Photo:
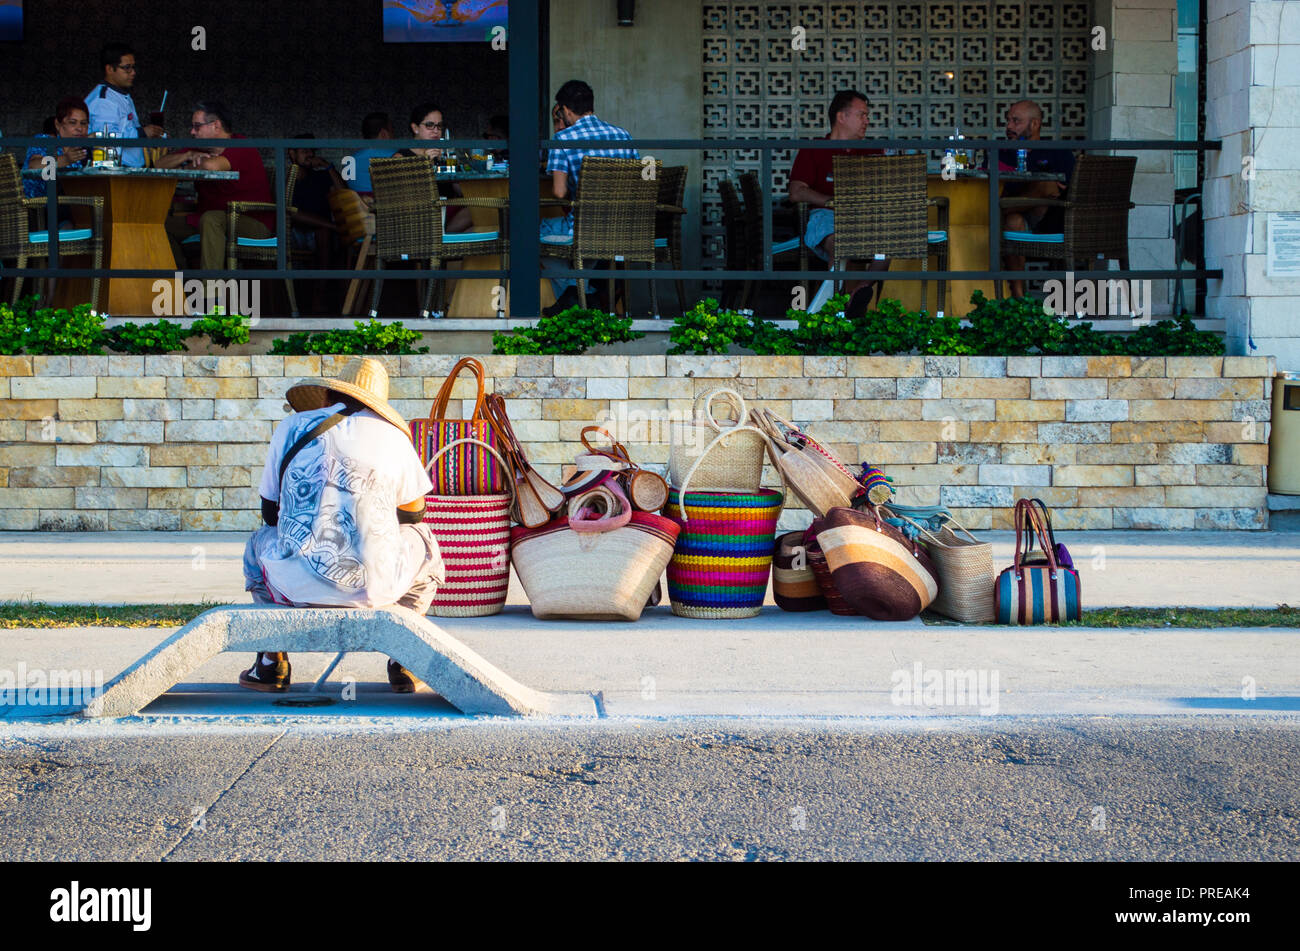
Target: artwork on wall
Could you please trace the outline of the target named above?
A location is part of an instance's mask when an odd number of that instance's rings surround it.
[[[0,42],[14,42],[23,40],[23,5],[22,0],[0,0]]]
[[[496,28],[505,29],[508,23],[508,0],[383,0],[383,42],[491,42]]]

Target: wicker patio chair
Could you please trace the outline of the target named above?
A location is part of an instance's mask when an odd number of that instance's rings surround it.
[[[386,261],[408,261],[440,271],[445,261],[472,255],[501,255],[503,268],[508,268],[509,241],[505,235],[505,214],[509,200],[500,198],[441,198],[438,192],[436,175],[432,161],[422,157],[372,158],[370,166],[375,204],[377,246],[373,250],[377,267],[370,312],[370,317],[377,317],[382,285],[383,266]],[[498,230],[483,232],[445,233],[443,227],[443,212],[454,207],[490,207],[499,210]],[[421,317],[443,316],[445,305],[445,278],[434,276],[430,281],[424,297]],[[438,308],[432,309],[436,289]]]
[[[227,203],[227,240],[226,253],[227,269],[236,270],[243,260],[269,264],[273,267],[277,264],[279,239],[276,235],[265,238],[239,236],[237,229],[240,216],[260,212],[276,213],[276,205],[272,202],[235,201]],[[286,208],[286,227],[292,232],[292,217],[297,209],[291,204],[298,173],[298,166],[290,162],[285,178],[284,189]],[[309,259],[309,252],[294,249],[291,242],[286,257],[286,267],[292,269],[295,256],[301,261]],[[292,279],[286,279],[285,283],[292,316],[299,316],[298,308]]]
[[[28,261],[48,258],[49,230],[31,230],[30,215],[34,210],[41,221],[47,204],[47,198],[24,198],[17,160],[10,154],[0,154],[0,260],[15,259],[17,269],[26,268]],[[59,257],[91,255],[95,269],[103,266],[103,201],[102,197],[56,196],[59,207],[78,206],[90,208],[92,227],[61,231],[59,237]],[[92,278],[91,309],[97,311],[100,278]],[[23,280],[22,275],[15,275],[12,301],[15,305],[20,297]]]
[[[574,234],[542,238],[541,253],[545,256],[568,259],[575,270],[582,270],[585,262],[604,261],[646,264],[652,271],[655,264],[655,219],[659,185],[656,178],[643,178],[640,160],[588,156],[583,161],[577,194],[571,204],[574,218]],[[660,316],[655,282],[649,281],[653,317]],[[586,278],[579,278],[577,284],[581,308],[586,308]],[[609,277],[611,307],[614,302],[614,276]]]
[[[687,173],[687,166],[673,166],[660,169],[655,228],[656,260],[670,265],[672,269],[680,270],[682,266],[682,224],[685,213],[684,201]],[[684,282],[679,278],[674,278],[674,285],[680,309],[685,312],[685,295]]]
[[[927,198],[926,160],[924,155],[898,156],[837,156],[832,160],[836,194],[829,204],[835,215],[835,267],[850,260],[870,260],[876,254],[907,259],[920,259],[922,272],[928,270],[928,255],[936,253],[941,271],[947,269],[947,200]],[[930,206],[938,209],[939,229],[930,231],[927,220]],[[943,310],[946,284],[939,281],[939,310]],[[927,310],[927,282],[922,280],[922,310]]]
[[[772,260],[770,264],[762,259],[762,206],[765,198],[757,173],[751,171],[740,174],[741,189],[744,200],[745,241],[748,254],[747,270],[768,271],[780,263],[797,263],[800,271],[806,271],[809,267],[808,248],[802,239],[807,230],[808,209],[807,203],[799,203],[795,205],[798,216],[798,232],[795,237],[778,242],[774,241],[772,247]],[[750,300],[754,282],[747,280],[741,302],[742,306],[747,306]],[[807,281],[799,281],[800,285],[807,289]]]
[[[1064,208],[1064,222],[1062,233],[1044,234],[1002,231],[1003,253],[1063,261],[1066,270],[1075,270],[1078,263],[1090,270],[1101,260],[1118,259],[1121,270],[1129,268],[1128,232],[1129,210],[1135,207],[1130,198],[1136,163],[1136,156],[1099,156],[1084,154],[1078,157],[1071,182],[1063,199],[1020,197],[1002,198],[1002,210],[1018,210],[1040,206]],[[996,295],[1002,297],[1002,280],[994,282]]]

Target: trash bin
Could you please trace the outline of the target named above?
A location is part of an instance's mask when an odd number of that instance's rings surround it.
[[[1275,378],[1272,404],[1268,480],[1269,491],[1275,494],[1300,495],[1300,372],[1279,372]]]

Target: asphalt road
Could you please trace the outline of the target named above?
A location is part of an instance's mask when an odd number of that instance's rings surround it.
[[[183,722],[7,726],[0,733],[0,854],[11,860],[449,859],[816,860],[835,859],[1070,860],[1300,860],[1300,722],[1291,717],[1200,718],[1075,718],[923,721],[605,721],[594,724],[438,721],[336,724],[304,721],[237,725]]]

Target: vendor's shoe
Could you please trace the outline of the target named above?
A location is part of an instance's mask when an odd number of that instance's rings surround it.
[[[263,663],[264,653],[258,653],[254,663],[251,668],[240,673],[238,681],[241,687],[266,692],[283,692],[288,690],[291,682],[291,666],[287,659]]]
[[[407,669],[397,662],[390,659],[387,663],[387,672],[391,689],[396,693],[413,693],[416,689],[416,682]]]

